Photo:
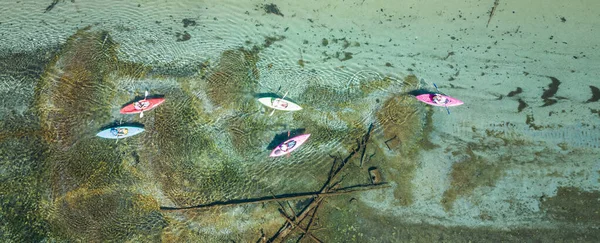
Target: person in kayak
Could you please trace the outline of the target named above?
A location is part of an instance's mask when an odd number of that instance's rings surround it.
[[[287,152],[288,150],[292,148],[296,145],[296,141],[292,140],[293,141],[290,141],[281,145],[280,148],[283,152]]]
[[[288,107],[288,103],[286,102],[282,99],[277,98],[273,100],[272,105],[275,107],[284,108],[284,109]]]
[[[128,129],[126,128],[113,128],[112,127],[111,132],[113,135],[118,137],[119,136],[124,136],[128,134]]]
[[[147,108],[150,104],[150,102],[146,100],[141,100],[139,101],[134,103],[134,108],[137,110],[141,110]]]
[[[448,99],[442,95],[440,94],[435,94],[432,99],[433,102],[437,104],[444,104],[448,102]]]

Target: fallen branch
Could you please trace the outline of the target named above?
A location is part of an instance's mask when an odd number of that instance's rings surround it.
[[[388,149],[389,150],[393,150],[389,147],[388,142],[389,142],[397,138],[397,135],[393,135],[395,136],[389,139],[384,142]]]
[[[161,206],[159,210],[168,211],[177,211],[195,209],[205,209],[225,206],[229,206],[251,204],[278,201],[293,200],[310,198],[325,197],[363,191],[380,189],[390,187],[386,184],[376,184],[378,185],[358,186],[354,186],[338,190],[331,192],[323,192],[325,193],[315,192],[302,193],[287,195],[282,195],[275,197],[266,197],[247,199],[243,199],[227,201],[220,201],[207,204],[203,204],[194,206],[184,207],[171,207]]]
[[[338,190],[334,187],[337,187],[341,181],[336,179],[341,173],[341,171],[356,154],[365,148],[373,128],[373,124],[370,124],[367,133],[363,136],[362,140],[357,139],[357,147],[350,152],[351,153],[338,163],[337,164],[338,158],[335,158],[327,180],[324,184],[319,193],[315,196],[314,200],[309,203],[296,218],[300,222],[306,217],[313,208],[316,210],[324,198],[323,195],[334,195],[340,193],[345,193],[345,190]],[[290,225],[286,223],[280,228],[274,236],[270,238],[269,242],[285,242],[287,237],[294,231],[294,227],[290,227]],[[354,186],[358,188],[363,186]]]
[[[362,167],[364,159],[365,153],[366,153],[367,145],[370,135],[372,128],[373,128],[373,124],[372,123],[369,127],[367,132],[363,139],[362,143],[360,144],[362,148],[362,151],[360,161],[360,167]]]
[[[290,224],[295,228],[297,228],[301,230],[304,234],[309,236],[312,239],[317,242],[321,243],[322,241],[317,238],[313,235],[309,233],[306,229],[302,228],[299,224],[295,222],[291,219],[284,213],[280,210],[280,215]]]
[[[322,201],[317,204],[309,221],[306,228],[305,234],[302,235],[298,241],[299,242],[305,236],[311,234],[309,233],[312,225],[314,221],[314,219],[317,213],[317,211],[319,208],[319,207],[323,201]]]

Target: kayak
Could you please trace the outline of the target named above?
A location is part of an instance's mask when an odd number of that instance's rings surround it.
[[[445,104],[440,104],[433,102],[433,97],[437,94],[433,94],[429,93],[431,94],[425,94],[417,95],[416,97],[418,100],[430,105],[437,106],[447,107],[458,106],[463,104],[463,102],[457,99],[450,96],[442,95],[444,97],[448,100]]]
[[[309,138],[310,134],[304,134],[292,138],[287,140],[281,144],[279,145],[271,152],[270,157],[276,157],[288,154],[300,147],[305,141]]]
[[[115,127],[108,128],[104,130],[103,130],[96,134],[96,136],[104,138],[113,139],[123,138],[133,136],[138,134],[144,131],[145,129],[141,127],[129,126],[117,126]]]
[[[264,98],[259,98],[258,101],[264,105],[273,109],[287,111],[295,111],[300,110],[303,108],[298,105],[288,100],[283,99],[275,97],[262,97]]]
[[[121,114],[134,114],[139,113],[143,111],[147,111],[152,109],[163,103],[166,100],[163,98],[152,98],[148,99],[145,99],[134,102],[122,108],[120,111]],[[138,106],[135,106],[137,102]]]

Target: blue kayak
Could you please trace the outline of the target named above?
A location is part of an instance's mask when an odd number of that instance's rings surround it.
[[[101,138],[115,139],[128,137],[136,135],[144,131],[145,129],[141,127],[129,126],[115,126],[117,127],[108,128],[97,133],[96,136],[103,137]]]

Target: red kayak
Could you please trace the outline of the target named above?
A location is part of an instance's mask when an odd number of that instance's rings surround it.
[[[163,103],[166,100],[163,98],[152,98],[148,99],[143,99],[132,103],[122,108],[120,111],[121,114],[135,114],[139,113],[143,111],[147,111],[152,109]]]

